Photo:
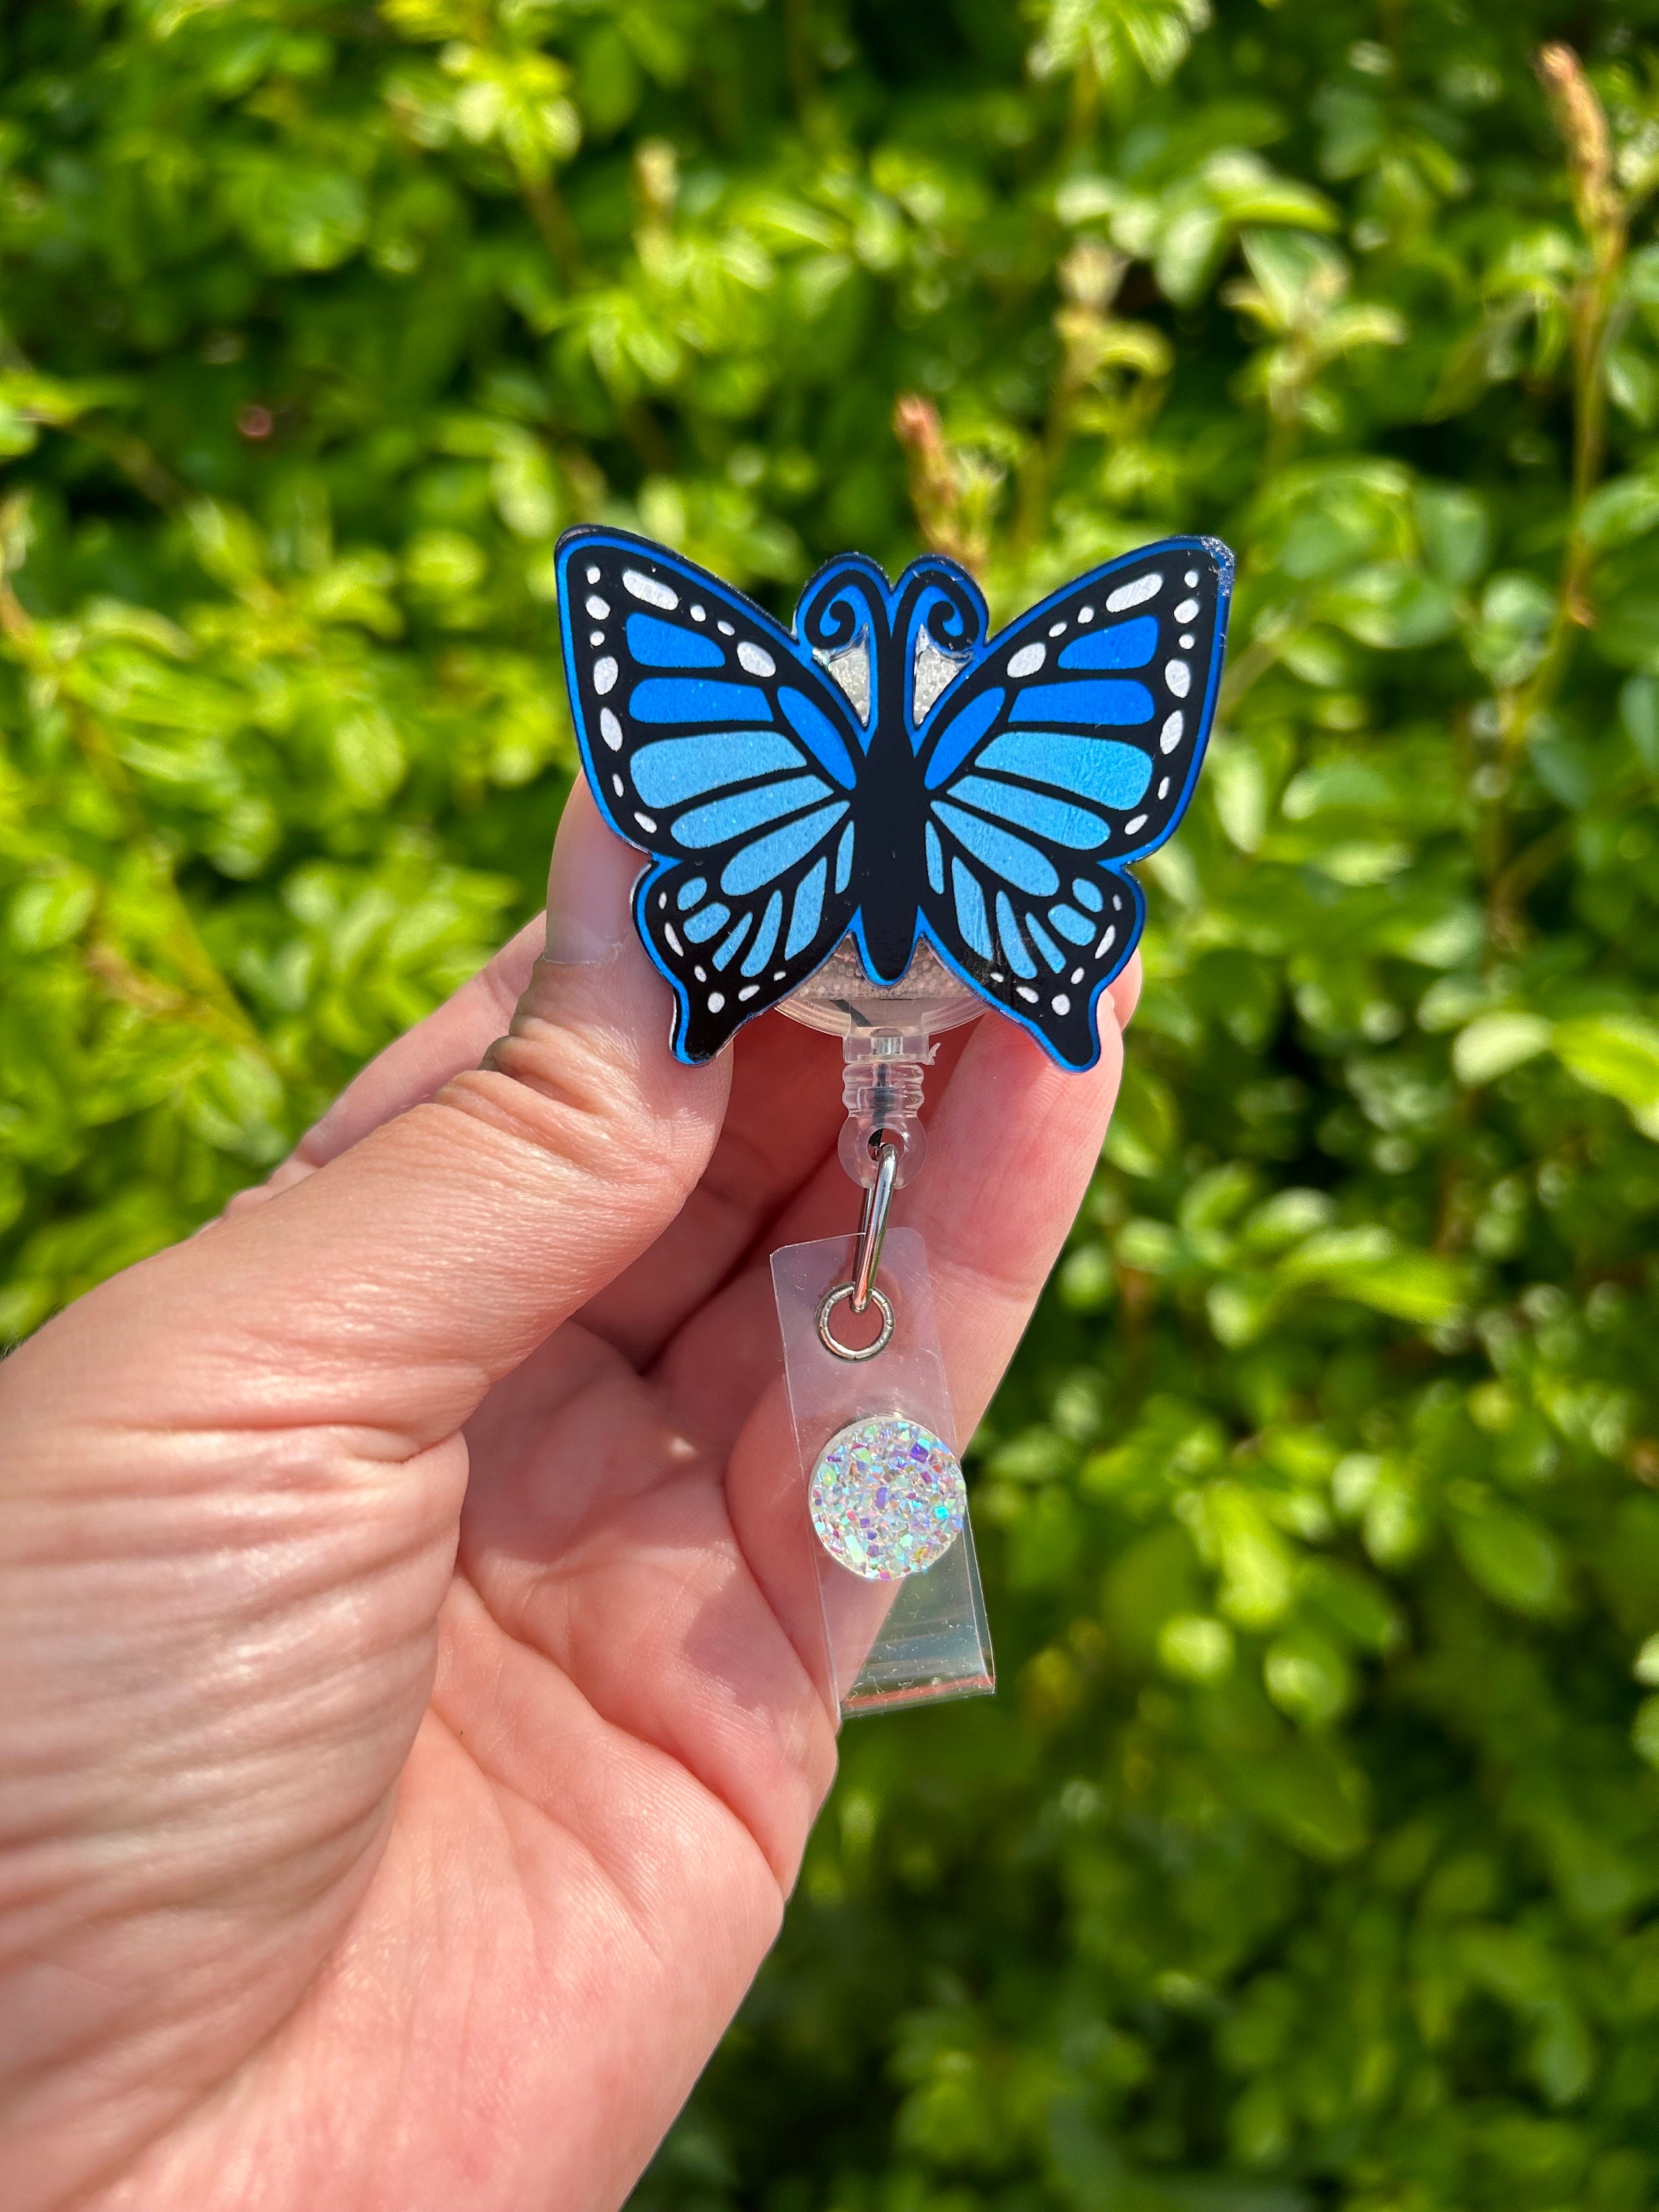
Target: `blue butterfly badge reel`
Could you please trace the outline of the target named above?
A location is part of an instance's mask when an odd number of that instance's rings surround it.
[[[657,544],[618,530],[576,528],[559,543],[558,592],[568,695],[584,770],[610,828],[648,856],[633,898],[639,935],[674,994],[672,1050],[689,1064],[720,1052],[744,1023],[773,1009],[843,1040],[845,1106],[840,1158],[865,1195],[858,1234],[782,1249],[772,1259],[830,1689],[845,1713],[991,1690],[991,1650],[921,1237],[887,1224],[893,1195],[922,1165],[921,1107],[934,1037],[990,1010],[1019,1024],[1064,1068],[1085,1071],[1099,1058],[1098,1003],[1140,938],[1145,900],[1128,866],[1161,846],[1181,820],[1196,781],[1215,709],[1234,563],[1213,538],[1169,538],[1089,572],[988,638],[986,603],[971,576],[939,556],[916,561],[894,583],[861,556],[832,559],[805,587],[791,631],[714,576]]]

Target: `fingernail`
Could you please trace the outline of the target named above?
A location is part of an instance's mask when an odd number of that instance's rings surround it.
[[[594,965],[613,957],[631,931],[631,890],[643,864],[642,856],[616,837],[603,823],[586,786],[579,782],[572,792],[556,835],[550,872],[547,916],[546,959],[560,965]]]

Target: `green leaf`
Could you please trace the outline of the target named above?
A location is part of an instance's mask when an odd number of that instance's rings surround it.
[[[1153,1218],[1139,1218],[1127,1223],[1116,1239],[1116,1255],[1121,1264],[1148,1274],[1171,1273],[1186,1265],[1190,1254],[1185,1242],[1172,1225]]]
[[[1225,1623],[1208,1615],[1177,1614],[1168,1619],[1158,1632],[1158,1651],[1160,1663],[1167,1672],[1179,1679],[1204,1684],[1219,1680],[1231,1669],[1234,1655],[1233,1633]]]
[[[1363,643],[1383,649],[1397,650],[1428,644],[1449,634],[1455,620],[1451,593],[1434,579],[1414,573],[1403,564],[1386,564],[1359,571],[1350,576],[1340,589],[1326,594],[1323,605],[1331,619]]]
[[[1540,1018],[1521,1012],[1500,1012],[1482,1016],[1461,1030],[1453,1049],[1453,1063],[1461,1082],[1473,1085],[1489,1083],[1549,1048],[1553,1034],[1552,1024]]]
[[[487,570],[487,556],[475,538],[458,530],[441,528],[423,532],[410,541],[404,556],[404,572],[416,589],[436,598],[455,598],[470,591],[482,580]]]
[[[1210,22],[1209,0],[1042,0],[1035,12],[1043,29],[1030,56],[1031,71],[1039,80],[1088,65],[1102,82],[1110,83],[1138,66],[1156,83],[1164,83],[1187,57],[1194,34]]]
[[[1230,1768],[1230,1779],[1238,1797],[1270,1828],[1298,1851],[1316,1861],[1340,1865],[1362,1850],[1369,1838],[1368,1796],[1363,1775],[1316,1739],[1261,1750]]]
[[[1586,502],[1580,524],[1586,539],[1597,549],[1623,545],[1649,532],[1659,520],[1659,477],[1630,475],[1602,485]]]
[[[1522,1614],[1547,1614],[1558,1609],[1565,1593],[1565,1575],[1560,1551],[1553,1536],[1534,1519],[1511,1507],[1492,1504],[1453,1516],[1450,1531],[1460,1556],[1474,1579],[1499,1604]]]
[[[1425,1325],[1445,1322],[1461,1310],[1466,1292],[1465,1273],[1457,1263],[1432,1254],[1401,1248],[1389,1232],[1376,1225],[1317,1232],[1279,1264],[1281,1277],[1299,1285],[1317,1286],[1397,1318]]]
[[[1554,596],[1535,579],[1527,574],[1510,573],[1493,577],[1483,596],[1479,623],[1470,641],[1470,655],[1475,665],[1502,687],[1522,682],[1542,661],[1555,611]]]
[[[20,948],[41,952],[65,944],[79,935],[94,908],[97,894],[95,883],[84,871],[67,867],[26,884],[12,897],[9,911],[10,934]]]
[[[1221,1578],[1217,1595],[1217,1609],[1241,1626],[1253,1630],[1271,1626],[1283,1616],[1291,1601],[1293,1583],[1291,1555],[1279,1533],[1267,1520],[1257,1500],[1237,1483],[1217,1483],[1204,1492],[1196,1523],[1203,1547],[1218,1568]]]
[[[1176,1103],[1167,1085],[1136,1060],[1129,1061],[1105,1145],[1106,1158],[1131,1176],[1143,1178],[1152,1176],[1169,1154],[1179,1133]]]
[[[305,165],[280,156],[248,151],[237,155],[230,166],[223,190],[227,210],[258,254],[272,267],[316,271],[334,269],[362,244],[368,228],[368,200],[361,181],[346,170]]]
[[[1604,371],[1608,392],[1615,405],[1642,428],[1650,428],[1659,408],[1659,373],[1646,356],[1629,346],[1613,346],[1607,353]]]
[[[1352,1672],[1340,1649],[1328,1638],[1311,1627],[1298,1627],[1276,1638],[1267,1648],[1263,1669],[1267,1689],[1274,1704],[1292,1719],[1307,1727],[1322,1728],[1336,1719],[1352,1700],[1354,1685]]]
[[[1492,529],[1485,502],[1477,495],[1454,485],[1419,484],[1413,494],[1416,514],[1428,563],[1443,583],[1456,590],[1468,586],[1482,573],[1489,557]]]
[[[1650,774],[1659,775],[1659,680],[1647,674],[1632,677],[1620,692],[1620,718],[1643,764]]]
[[[1632,1741],[1638,1755],[1650,1765],[1659,1768],[1659,1696],[1650,1696],[1642,1701],[1632,1725]]]
[[[1659,1138],[1659,1027],[1634,1016],[1592,1016],[1557,1024],[1553,1032],[1552,1047],[1565,1067],[1585,1086],[1616,1098],[1630,1109],[1633,1120],[1644,1133]]]

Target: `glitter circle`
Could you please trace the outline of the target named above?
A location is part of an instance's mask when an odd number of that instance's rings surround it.
[[[810,1513],[814,1528],[823,1547],[839,1563],[867,1580],[895,1580],[928,1569],[954,1544],[964,1524],[968,1503],[961,1468],[954,1454],[936,1435],[900,1415],[867,1418],[839,1431],[819,1456],[810,1485]]]

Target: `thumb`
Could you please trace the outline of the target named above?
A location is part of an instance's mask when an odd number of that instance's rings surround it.
[[[143,1406],[149,1419],[190,1428],[206,1423],[367,1423],[418,1449],[455,1431],[492,1384],[652,1243],[677,1213],[708,1163],[726,1109],[727,1063],[686,1069],[669,1052],[670,997],[631,926],[630,894],[641,858],[605,830],[584,787],[577,787],[562,823],[550,874],[547,955],[537,963],[507,1032],[483,1060],[263,1205],[107,1282],[39,1334],[23,1353],[56,1367],[67,1402],[83,1411],[86,1327],[96,1323],[102,1402]]]

